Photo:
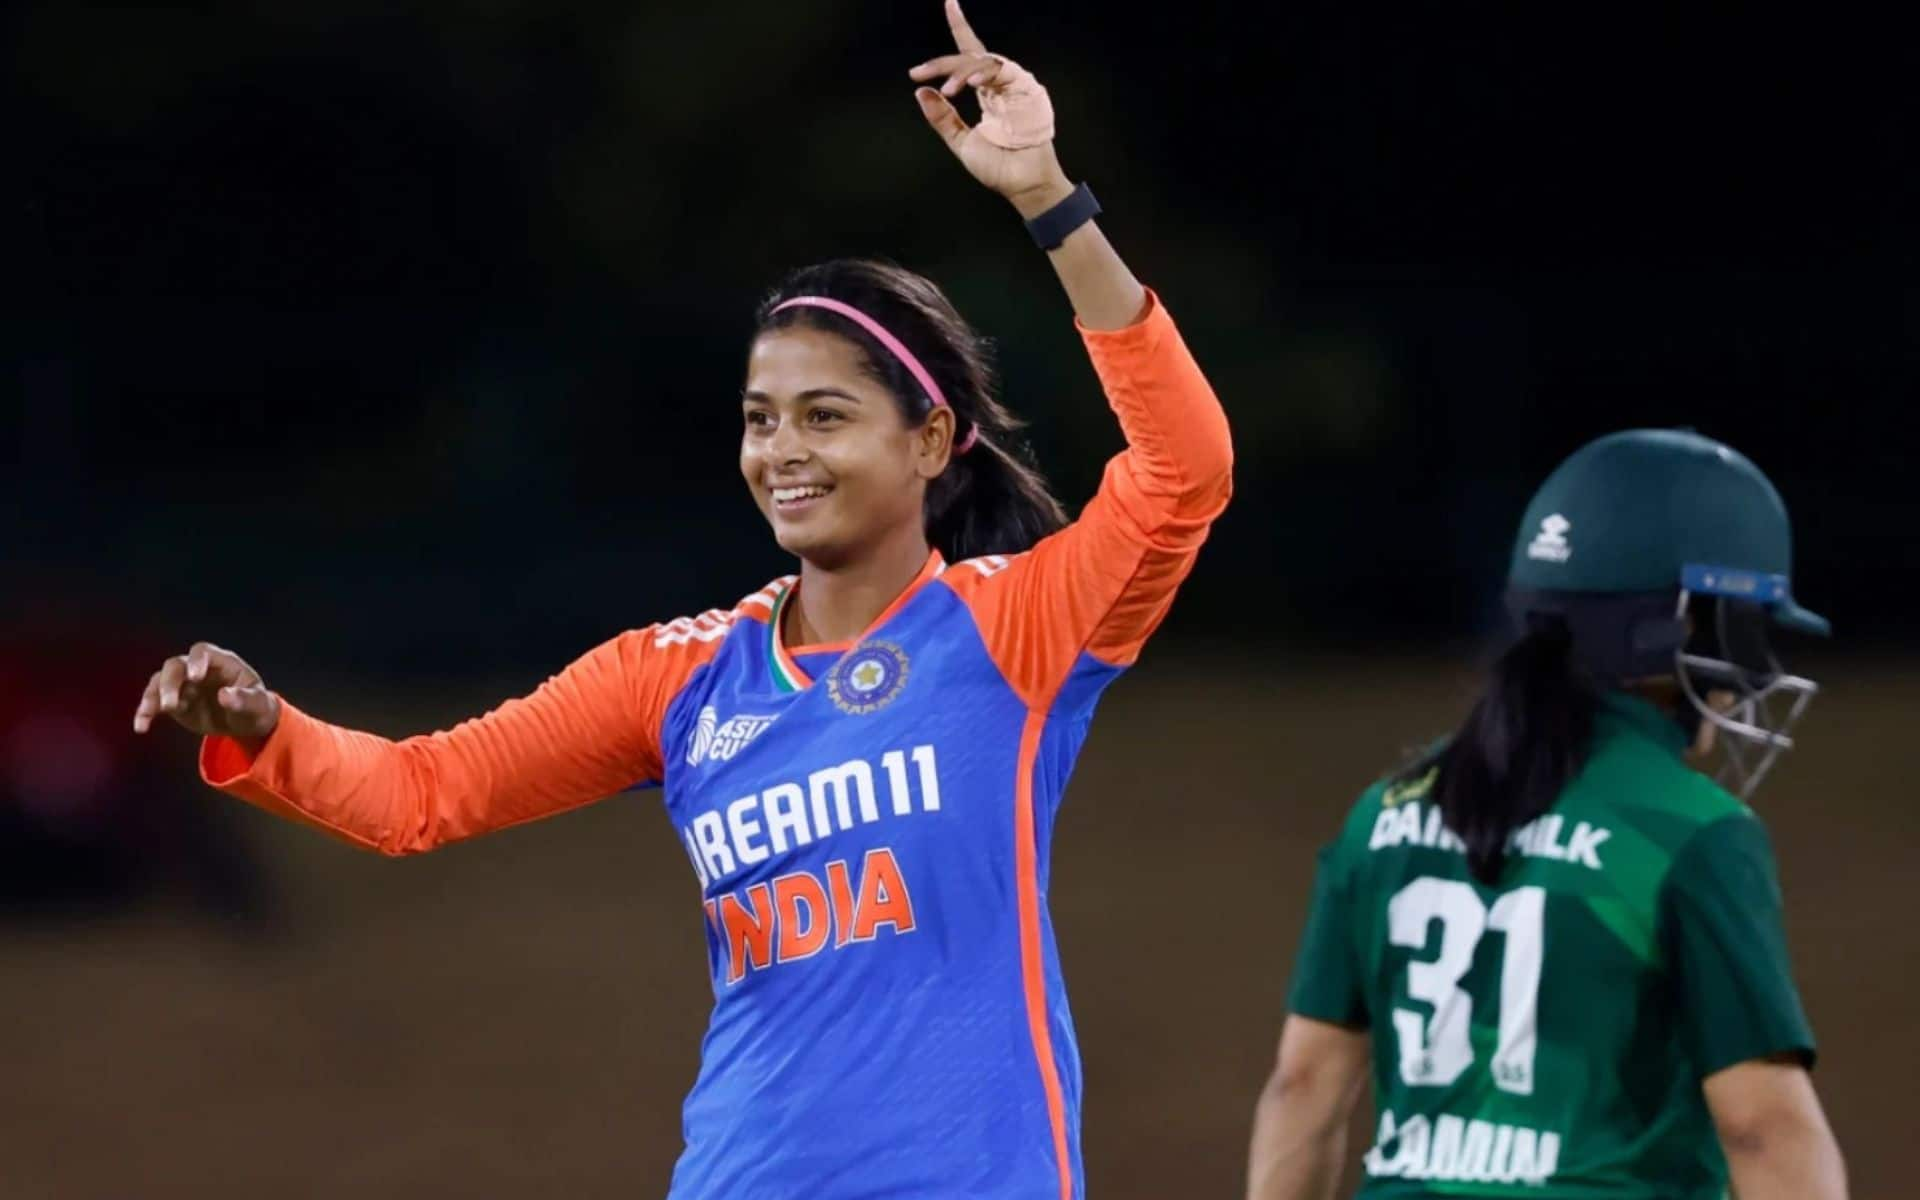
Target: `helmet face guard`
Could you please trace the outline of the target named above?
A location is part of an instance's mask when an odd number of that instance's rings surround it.
[[[1702,594],[1683,587],[1679,593],[1675,617],[1683,621],[1691,615],[1710,619],[1695,619],[1693,636],[1674,655],[1673,670],[1681,690],[1699,718],[1718,729],[1724,758],[1715,778],[1743,800],[1750,797],[1783,753],[1795,745],[1791,734],[1820,688],[1813,680],[1786,672],[1766,638],[1771,615],[1761,603],[1725,595]],[[1731,703],[1716,705],[1708,699],[1713,692],[1732,696]]]
[[[1814,681],[1785,671],[1769,641],[1767,628],[1781,618],[1769,598],[1755,599],[1748,576],[1717,569],[1709,573],[1691,569],[1677,592],[1586,593],[1516,590],[1508,592],[1509,612],[1523,631],[1545,619],[1564,624],[1573,637],[1573,658],[1603,687],[1618,687],[1631,681],[1674,676],[1688,704],[1678,718],[1691,737],[1703,720],[1717,728],[1722,757],[1715,779],[1741,799],[1749,798],[1785,751],[1794,747],[1792,732],[1819,690]]]
[[[1606,688],[1631,687],[1641,682],[1675,680],[1686,701],[1671,697],[1676,721],[1693,736],[1709,721],[1727,758],[1718,778],[1729,790],[1748,797],[1793,742],[1792,732],[1818,688],[1810,681],[1785,671],[1767,643],[1770,625],[1816,636],[1831,636],[1829,621],[1799,605],[1791,587],[1792,535],[1785,502],[1760,469],[1730,446],[1690,430],[1628,429],[1591,440],[1561,462],[1532,495],[1512,543],[1507,576],[1508,601],[1525,629],[1542,620],[1564,625],[1572,635],[1574,660]]]

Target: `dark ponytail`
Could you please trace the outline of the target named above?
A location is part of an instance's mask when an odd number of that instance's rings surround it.
[[[902,342],[934,378],[955,414],[957,445],[975,430],[975,442],[965,454],[955,453],[943,473],[928,486],[923,513],[928,541],[950,562],[991,554],[1017,554],[1067,524],[1067,516],[1034,463],[1030,447],[1019,434],[1025,425],[997,400],[990,344],[972,329],[932,281],[892,263],[867,259],[840,259],[804,268],[787,277],[760,305],[754,336],[785,327],[815,328],[844,337],[860,347],[872,376],[889,387],[908,425],[918,427],[932,411],[932,403],[898,359],[854,321],[817,308],[799,307],[773,312],[783,301],[805,295],[833,298],[860,310]]]
[[[1563,620],[1535,616],[1528,631],[1493,664],[1487,686],[1452,739],[1401,776],[1407,782],[1433,773],[1432,796],[1447,826],[1464,843],[1470,872],[1482,883],[1493,884],[1503,868],[1510,833],[1548,810],[1586,761],[1601,690],[1572,657],[1572,636]]]

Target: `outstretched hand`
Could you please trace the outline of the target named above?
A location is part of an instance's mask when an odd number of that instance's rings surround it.
[[[279,714],[279,702],[255,671],[236,654],[204,642],[196,643],[185,655],[170,656],[149,680],[132,720],[135,732],[147,733],[156,717],[164,714],[194,733],[204,736],[222,735],[244,740],[265,738],[274,730]]]
[[[945,76],[941,87],[921,86],[915,93],[924,117],[977,181],[1010,200],[1027,218],[1036,215],[1073,192],[1053,148],[1054,124],[1052,107],[1044,87],[1020,65],[990,52],[965,19],[957,0],[945,0],[945,10],[957,52],[935,58],[910,69],[910,78],[923,83]],[[972,86],[982,106],[980,123],[970,127],[948,99]]]

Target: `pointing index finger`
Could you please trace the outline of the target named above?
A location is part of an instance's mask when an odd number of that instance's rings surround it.
[[[963,14],[958,0],[946,0],[945,10],[956,45],[964,53],[986,53],[984,44],[973,30]]]

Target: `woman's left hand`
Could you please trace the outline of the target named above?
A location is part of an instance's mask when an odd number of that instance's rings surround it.
[[[938,57],[913,68],[909,77],[924,82],[945,76],[939,89],[924,85],[915,92],[924,116],[976,180],[1011,201],[1023,216],[1031,219],[1073,192],[1052,146],[1054,130],[1052,105],[1043,86],[1015,62],[989,52],[963,16],[958,0],[945,0],[945,8],[958,53]],[[948,99],[971,85],[981,102],[982,120],[970,128]]]

